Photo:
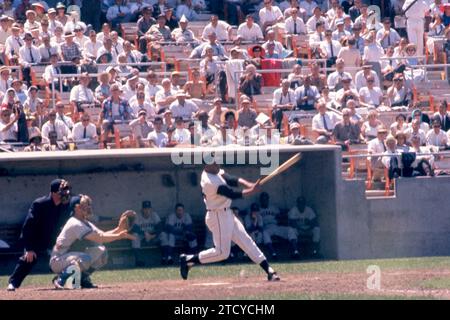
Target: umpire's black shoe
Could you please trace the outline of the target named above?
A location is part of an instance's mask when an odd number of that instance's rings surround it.
[[[185,280],[187,280],[190,267],[188,266],[187,257],[185,254],[181,254],[180,257],[180,273],[181,277]]]
[[[89,275],[84,275],[83,273],[80,284],[81,288],[86,289],[93,289],[98,288],[98,286],[92,283],[92,282]]]
[[[268,281],[280,281],[280,277],[278,276],[276,272],[272,272],[268,274]]]

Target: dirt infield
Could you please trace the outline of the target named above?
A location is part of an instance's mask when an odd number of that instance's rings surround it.
[[[178,280],[151,281],[135,283],[128,282],[111,284],[99,283],[99,289],[81,290],[70,290],[58,291],[53,289],[50,285],[46,287],[28,287],[12,292],[0,291],[0,299],[122,299],[178,299],[182,300],[203,299],[220,299],[247,298],[254,299],[261,298],[265,299],[290,298],[320,298],[354,297],[370,298],[403,297],[410,298],[417,297],[421,298],[425,297],[443,299],[450,299],[450,289],[428,289],[423,286],[423,282],[432,279],[450,277],[450,269],[433,270],[393,271],[383,271],[380,290],[369,290],[366,285],[368,275],[364,273],[304,273],[296,275],[281,275],[282,281],[273,283],[267,282],[263,277],[245,277],[239,276],[232,278],[208,278],[204,280],[195,279],[186,281]]]

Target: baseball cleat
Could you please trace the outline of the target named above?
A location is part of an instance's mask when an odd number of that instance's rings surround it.
[[[14,290],[16,289],[13,284],[9,283],[6,290],[10,292],[16,291]]]
[[[181,254],[180,257],[180,273],[181,277],[185,280],[187,280],[188,276],[188,275],[190,268],[188,265],[187,261],[187,257],[185,254]]]
[[[82,289],[93,289],[98,288],[98,286],[92,283],[92,282],[89,275],[82,275],[81,281],[80,285]]]
[[[272,272],[268,274],[268,281],[280,281],[280,277],[278,276],[276,272]]]
[[[61,277],[59,276],[57,276],[52,279],[52,282],[57,290],[64,290],[65,288],[64,289],[65,284],[65,280]]]

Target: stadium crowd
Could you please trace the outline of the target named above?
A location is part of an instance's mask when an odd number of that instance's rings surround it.
[[[338,144],[347,152],[352,145],[366,144],[369,153],[421,152],[430,154],[416,163],[422,174],[432,174],[428,168],[433,162],[432,152],[448,149],[450,142],[450,119],[446,100],[425,107],[422,103],[420,85],[427,81],[427,64],[446,63],[450,47],[450,5],[444,0],[332,1],[217,1],[187,0],[19,1],[3,0],[0,21],[0,98],[0,141],[2,150],[41,151],[110,148],[113,140],[116,147],[159,148],[181,146],[241,146],[275,144]],[[373,158],[372,165],[390,168],[395,157]],[[169,59],[169,48],[180,47],[181,59]],[[390,114],[389,122],[380,120],[383,114]],[[188,65],[182,71],[180,66],[183,58]],[[201,29],[194,32],[192,24]]]

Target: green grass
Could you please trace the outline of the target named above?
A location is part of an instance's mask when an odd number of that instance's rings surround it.
[[[429,269],[450,268],[450,257],[429,257],[427,258],[415,258],[371,260],[334,261],[312,262],[282,263],[276,263],[272,266],[277,270],[280,275],[287,274],[314,273],[330,272],[337,273],[353,273],[357,272],[364,273],[369,265],[376,265],[380,267],[382,272],[385,270],[395,271],[402,270]],[[100,283],[139,282],[145,281],[179,279],[179,269],[176,267],[164,268],[156,268],[117,270],[107,270],[96,272],[93,277],[94,281]],[[243,269],[247,276],[259,275],[263,275],[262,270],[253,264],[249,263],[247,264],[217,265],[202,266],[194,268],[190,274],[190,278],[197,279],[219,277],[238,277]],[[33,275],[26,278],[24,282],[23,286],[49,286],[52,275],[47,274],[45,275]],[[425,281],[419,285],[429,289],[450,288],[450,277],[448,278],[437,278]],[[303,297],[308,298],[308,295],[300,293],[286,293],[286,299],[299,299]],[[313,297],[319,299],[325,299],[339,297],[333,294],[326,294]],[[8,278],[7,276],[0,276],[0,288],[6,287]],[[377,298],[380,296],[374,296],[368,295],[367,297],[358,295],[358,297],[365,298]],[[354,298],[350,295],[346,295],[342,298]],[[389,296],[391,299],[396,297]]]
[[[449,289],[450,291],[450,277],[433,277],[433,278],[421,281],[416,284],[419,287],[426,289],[436,290],[443,289]]]

